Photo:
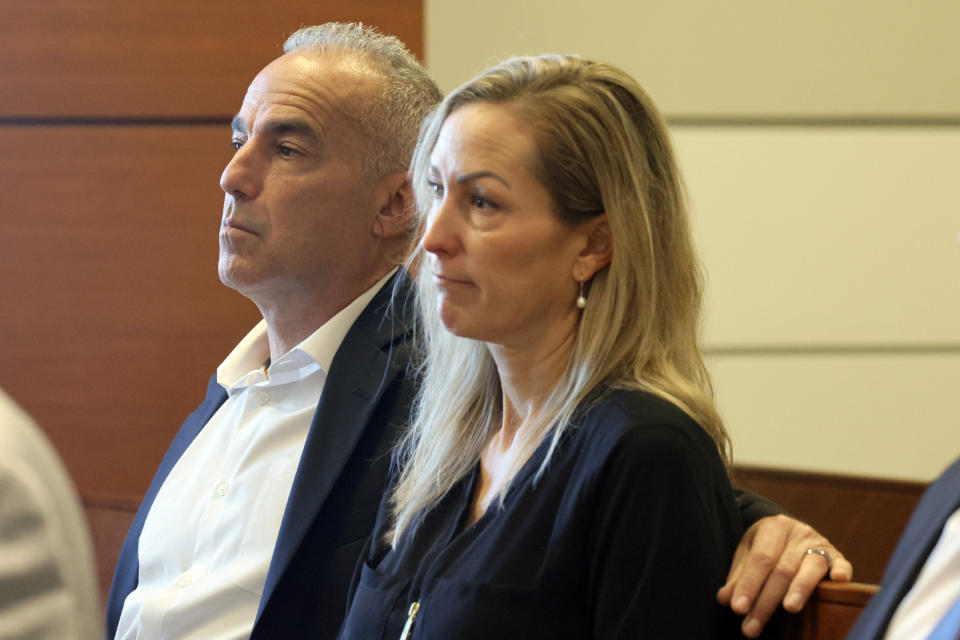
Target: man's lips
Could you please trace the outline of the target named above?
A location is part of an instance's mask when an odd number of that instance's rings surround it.
[[[257,236],[256,232],[233,219],[226,219],[222,225],[224,229],[231,229],[252,234]]]

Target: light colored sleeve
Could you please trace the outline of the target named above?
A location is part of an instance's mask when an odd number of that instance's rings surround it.
[[[76,640],[93,640],[103,636],[92,548],[87,522],[71,480],[51,445],[29,417],[0,391],[0,638]]]

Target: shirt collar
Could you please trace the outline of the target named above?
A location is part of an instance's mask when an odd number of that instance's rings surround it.
[[[268,371],[271,377],[286,377],[291,374],[301,378],[305,373],[304,368],[329,370],[332,361],[343,340],[364,309],[399,268],[395,267],[375,284],[355,299],[277,361],[271,363]],[[269,356],[269,346],[266,321],[261,320],[238,344],[217,368],[217,382],[229,392],[232,388],[249,386],[265,379],[262,368]]]

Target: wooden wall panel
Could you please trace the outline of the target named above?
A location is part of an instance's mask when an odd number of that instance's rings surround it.
[[[84,499],[94,535],[101,585],[106,594],[116,555],[134,511],[175,431],[202,399],[209,374],[259,317],[251,302],[220,285],[216,272],[218,222],[223,199],[217,180],[230,155],[229,124],[252,77],[280,52],[284,37],[301,26],[333,20],[358,20],[400,37],[415,53],[423,55],[421,0],[288,0],[280,4],[245,0],[167,0],[161,3],[132,3],[115,0],[0,1],[0,268],[0,385],[35,416],[64,459]]]
[[[405,41],[415,53],[422,55],[422,6],[419,0],[324,0],[285,0],[281,3],[225,0],[172,0],[145,3],[120,0],[46,0],[39,2],[0,0],[0,52],[4,61],[0,68],[0,117],[150,117],[232,115],[241,100],[246,86],[260,68],[279,54],[283,38],[301,26],[333,20],[353,20],[375,25]]]
[[[22,3],[0,0],[0,171],[0,290],[5,304],[0,319],[0,384],[31,412],[52,437],[83,493],[140,496],[177,426],[202,397],[206,377],[258,315],[250,303],[221,286],[216,275],[217,225],[222,197],[216,181],[230,154],[228,124],[250,80],[265,63],[280,53],[282,38],[300,26],[333,19],[360,20],[401,36],[416,53],[422,52],[422,7],[418,1],[287,2],[281,6],[250,1],[197,3],[180,0],[142,5],[111,1]]]
[[[218,220],[223,201],[217,178],[230,153],[228,128],[224,127],[68,127],[0,128],[0,209],[3,213],[3,230],[0,236],[0,281],[4,310],[0,317],[0,384],[35,417],[54,441],[83,492],[142,494],[176,428],[203,397],[206,379],[236,341],[257,319],[256,309],[247,300],[222,286],[216,273]]]

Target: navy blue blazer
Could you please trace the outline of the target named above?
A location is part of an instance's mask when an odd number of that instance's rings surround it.
[[[880,590],[870,601],[848,636],[848,640],[869,640],[882,638],[895,611],[912,586],[916,578],[939,539],[946,521],[960,506],[960,459],[958,459],[927,489],[910,519],[905,530],[892,555],[883,577]]]
[[[345,612],[345,599],[355,564],[372,529],[388,475],[391,449],[408,418],[415,387],[408,375],[410,326],[413,311],[406,301],[411,282],[403,270],[382,288],[354,323],[334,357],[305,444],[282,521],[252,633],[251,639],[300,638],[334,638]],[[124,600],[138,583],[138,540],[147,515],[161,485],[182,454],[227,397],[213,375],[208,385],[206,400],[187,419],[170,446],[144,498],[120,552],[107,605],[106,638],[114,638]],[[391,306],[391,296],[396,284],[397,302]]]

